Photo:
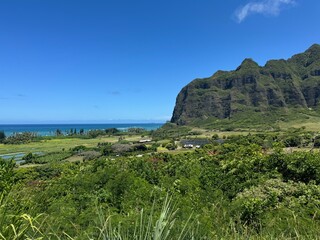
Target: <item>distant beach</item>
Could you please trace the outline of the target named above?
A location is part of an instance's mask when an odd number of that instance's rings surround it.
[[[4,131],[7,137],[15,133],[27,132],[31,132],[35,133],[39,136],[54,136],[57,129],[61,130],[65,134],[71,129],[79,131],[82,129],[86,132],[90,130],[98,130],[111,128],[115,128],[122,131],[126,131],[130,128],[142,128],[148,130],[154,130],[160,128],[164,123],[122,123],[120,124],[4,124],[0,125],[0,131]]]

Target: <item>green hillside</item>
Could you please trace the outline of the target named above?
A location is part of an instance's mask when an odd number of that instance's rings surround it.
[[[252,126],[257,127],[261,126],[275,128],[281,126],[285,126],[286,122],[291,121],[295,124],[310,118],[320,117],[319,105],[320,93],[320,45],[315,44],[303,53],[295,55],[287,60],[270,60],[262,67],[251,59],[245,59],[237,69],[233,71],[219,71],[209,78],[200,79],[196,79],[183,88],[178,95],[171,122],[180,125],[203,125],[218,129],[221,125],[225,126],[231,123],[233,127],[247,127]]]

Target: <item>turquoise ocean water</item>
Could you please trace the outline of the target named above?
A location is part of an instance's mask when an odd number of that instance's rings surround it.
[[[40,136],[54,136],[57,129],[60,129],[64,134],[71,129],[75,129],[79,132],[80,129],[84,129],[85,132],[91,130],[105,129],[110,128],[116,128],[120,130],[125,131],[129,128],[143,128],[147,130],[154,130],[160,128],[164,123],[129,123],[125,124],[11,124],[6,124],[0,125],[0,131],[4,131],[7,137],[15,133],[28,132],[33,132]]]

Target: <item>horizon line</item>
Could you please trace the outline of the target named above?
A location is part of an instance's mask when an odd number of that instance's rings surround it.
[[[169,121],[151,121],[147,122],[143,121],[135,121],[133,122],[33,122],[9,123],[1,123],[0,121],[0,125],[53,125],[58,124],[75,125],[85,124],[83,125],[90,124],[163,124]]]

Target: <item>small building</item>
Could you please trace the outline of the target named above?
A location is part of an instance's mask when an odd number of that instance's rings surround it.
[[[141,139],[140,141],[139,139],[139,143],[145,143],[153,141],[150,139]]]
[[[204,139],[196,138],[194,139],[184,139],[180,141],[182,146],[188,145],[192,145],[192,149],[195,145],[198,148],[197,146],[200,146],[201,147],[207,144],[210,144],[210,141],[208,139]]]
[[[187,148],[193,148],[193,144],[186,144],[182,147]]]

